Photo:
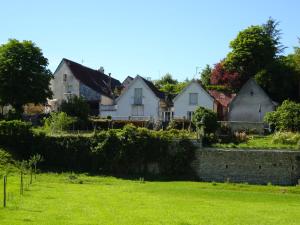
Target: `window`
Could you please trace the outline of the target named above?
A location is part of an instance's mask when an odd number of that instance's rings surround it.
[[[135,88],[134,91],[134,104],[137,105],[142,105],[142,88]]]
[[[67,80],[67,74],[64,74],[63,77],[63,81],[66,82]]]
[[[188,111],[187,114],[187,118],[188,120],[192,120],[192,117],[194,113],[193,111]]]
[[[189,104],[192,105],[198,105],[198,94],[196,93],[190,93],[189,96]]]
[[[142,105],[132,105],[132,116],[144,116],[144,106]]]

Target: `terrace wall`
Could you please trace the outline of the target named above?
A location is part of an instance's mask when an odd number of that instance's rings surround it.
[[[226,181],[235,182],[246,182],[252,184],[265,184],[270,183],[278,185],[293,185],[298,184],[300,177],[300,152],[284,150],[265,150],[225,149],[203,148],[198,148],[196,152],[196,159],[192,164],[200,181],[209,181],[222,182]]]

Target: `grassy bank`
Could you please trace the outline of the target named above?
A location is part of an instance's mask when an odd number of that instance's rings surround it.
[[[16,174],[9,177],[9,191],[12,196],[6,209],[0,208],[0,217],[1,225],[18,225],[22,224],[41,225],[64,225],[121,224],[149,224],[208,225],[233,225],[237,224],[250,225],[256,224],[265,225],[269,224],[284,225],[299,224],[300,218],[299,212],[300,208],[300,187],[257,186],[242,184],[230,184],[187,182],[148,182],[125,180],[108,177],[94,177],[83,175],[59,174],[43,174],[38,176],[38,180],[26,190],[24,195],[21,199],[18,194],[18,186],[19,178]],[[2,188],[0,193],[2,197]]]
[[[231,148],[260,149],[283,149],[296,150],[300,151],[299,145],[292,143],[281,143],[275,142],[274,144],[274,135],[270,135],[266,136],[249,136],[249,138],[247,141],[239,143],[221,143],[213,144],[212,147],[223,148]]]

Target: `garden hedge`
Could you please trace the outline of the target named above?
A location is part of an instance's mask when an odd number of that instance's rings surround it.
[[[71,135],[51,136],[41,132],[38,133],[33,131],[30,124],[18,121],[12,122],[0,122],[0,139],[2,147],[8,148],[21,158],[27,159],[31,156],[38,153],[42,155],[45,160],[42,164],[43,169],[57,172],[66,171],[75,171],[127,176],[153,176],[148,168],[150,164],[155,164],[158,168],[159,176],[163,177],[182,178],[189,177],[193,175],[190,165],[194,158],[194,153],[195,147],[187,137],[187,132],[175,130],[163,131],[154,131],[143,128],[138,128],[132,125],[128,125],[121,129],[113,129],[97,132],[91,137],[76,135]]]

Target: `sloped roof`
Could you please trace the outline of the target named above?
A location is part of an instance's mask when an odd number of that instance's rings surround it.
[[[214,97],[205,89],[201,83],[201,82],[198,81],[193,79],[194,80],[190,81],[191,82],[187,85],[186,86],[180,93],[175,96],[174,95],[173,102],[176,101],[177,98],[181,95],[194,83],[198,85],[202,90],[203,88],[204,93],[206,93],[208,97],[212,99],[214,102]]]
[[[92,69],[87,67],[80,64],[64,58],[63,60],[68,66],[75,77],[81,82],[95,91],[106,96],[111,97],[111,93],[110,91],[109,84],[111,81],[111,88],[113,91],[116,87],[121,86],[121,85],[120,81],[109,76],[97,70]]]
[[[217,101],[223,106],[228,107],[228,106],[232,100],[233,100],[236,95],[237,94],[233,93],[235,94],[222,92],[215,90],[209,90],[210,95],[214,97],[216,101]]]
[[[157,86],[156,88],[155,86],[152,82],[142,77],[141,77],[142,79],[146,84],[158,98],[163,99],[165,98],[165,93],[158,90]]]
[[[117,102],[118,101],[121,99],[125,92],[127,92],[130,88],[135,82],[135,81],[139,79],[142,80],[157,98],[160,99],[164,100],[165,96],[165,94],[157,89],[152,82],[147,80],[147,79],[144,78],[139,75],[138,75],[133,79],[135,80],[131,81],[127,86],[126,85],[122,91],[121,95],[117,98]]]
[[[258,83],[252,78],[250,78],[241,88],[234,99],[231,101],[229,105],[232,105],[239,97],[240,93],[244,92],[248,87],[249,86],[252,84],[256,86],[261,92],[264,95],[268,98],[271,103],[275,106],[277,105],[277,103],[273,101],[270,97]]]

